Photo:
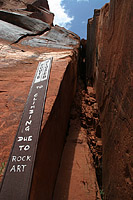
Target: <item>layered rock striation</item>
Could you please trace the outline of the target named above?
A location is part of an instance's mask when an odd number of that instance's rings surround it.
[[[103,142],[103,191],[105,194],[105,199],[113,200],[126,199],[132,199],[132,181],[133,177],[132,150],[132,90],[132,71],[131,67],[132,61],[132,41],[131,4],[133,1],[122,1],[112,0],[110,4],[106,4],[102,9],[94,11],[94,17],[88,20],[88,26],[87,45],[85,40],[81,41],[82,50],[79,56],[80,39],[76,34],[61,27],[53,25],[54,14],[50,12],[47,0],[25,0],[21,1],[13,0],[0,0],[0,107],[0,163],[7,163],[9,155],[29,91],[38,63],[53,56],[53,60],[45,109],[38,146],[31,190],[30,199],[35,200],[47,199],[78,198],[86,199],[88,196],[93,199],[100,198],[95,175],[95,170],[93,165],[91,151],[96,162],[97,156],[96,149],[100,147],[100,154]],[[80,67],[81,78],[85,78],[86,73],[86,84],[93,84],[96,91],[96,96],[99,107],[98,113],[96,101],[86,90],[78,91],[85,96],[84,100],[76,97],[78,102],[77,111],[73,108],[72,113],[71,125],[65,148],[64,146],[72,102],[76,91],[78,59],[82,65],[82,70]],[[92,131],[92,124],[96,125],[95,129],[96,135],[94,138],[94,130]],[[87,145],[87,136],[90,145],[91,153]],[[66,181],[62,177],[65,168]],[[78,113],[80,105],[84,112]],[[61,155],[63,155],[61,165],[59,170]],[[98,116],[100,112],[100,128]],[[67,165],[65,159],[68,155],[68,160]],[[93,90],[93,89],[87,86],[88,90]],[[9,187],[14,190],[14,185]],[[101,154],[99,165],[101,166]],[[87,64],[85,70],[85,59]],[[91,106],[95,111],[93,114]],[[73,193],[78,189],[78,193]],[[78,118],[74,117],[79,114]]]
[[[76,90],[78,57],[79,57],[78,50],[80,41],[77,35],[59,26],[53,26],[53,14],[49,11],[49,7],[47,1],[19,1],[21,2],[15,1],[1,1],[0,20],[0,99],[0,163],[7,163],[8,159],[21,117],[32,82],[38,63],[48,58],[53,57],[53,60],[46,103],[42,126],[42,130],[40,135],[37,152],[31,191],[30,199],[52,199],[52,195],[56,179],[67,130],[70,110],[74,95]],[[14,185],[10,185],[10,190],[14,190]],[[12,5],[9,10],[8,5]],[[3,176],[2,172],[0,176]]]

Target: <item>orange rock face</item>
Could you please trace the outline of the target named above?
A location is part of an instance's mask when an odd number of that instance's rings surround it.
[[[52,56],[54,58],[52,66],[48,91],[47,98],[45,106],[45,110],[43,124],[43,130],[42,134],[38,148],[37,159],[35,170],[35,177],[33,182],[37,183],[35,188],[36,194],[41,195],[40,188],[37,191],[38,185],[38,178],[40,184],[45,185],[44,181],[49,180],[49,186],[46,182],[46,188],[48,185],[48,195],[51,195],[58,168],[60,158],[64,142],[65,135],[67,127],[71,103],[75,92],[76,86],[76,78],[77,58],[78,54],[72,50],[63,50],[42,48],[40,47],[38,52],[38,48],[27,48],[21,45],[15,45],[10,47],[9,43],[1,41],[2,53],[1,57],[1,61],[0,88],[1,88],[0,95],[0,139],[0,163],[7,162],[9,155],[19,123],[29,91],[39,60],[40,61]],[[40,173],[39,178],[36,174],[36,169]],[[51,159],[46,166],[45,159],[47,160]],[[43,170],[45,165],[46,169],[44,174]],[[49,172],[52,175],[50,180]],[[46,153],[44,158],[44,152]],[[52,167],[50,170],[50,166]]]
[[[53,13],[49,11],[49,7],[48,2],[47,0],[36,0],[38,1],[33,0],[19,1],[19,2],[15,0],[10,1],[6,0],[7,1],[1,1],[0,7],[2,10],[15,11],[17,13],[21,13],[28,16],[32,18],[38,19],[43,21],[50,25],[54,24],[53,23],[54,15]],[[6,16],[5,18],[6,20],[10,20],[11,16]],[[13,18],[14,22],[16,21],[15,18]],[[17,20],[18,24],[21,23],[20,21],[18,22]],[[2,13],[1,14],[2,16]]]
[[[20,13],[15,15],[13,11],[4,12],[4,17],[0,21],[5,26],[1,26],[0,39],[0,166],[3,162],[7,163],[12,146],[28,95],[38,63],[48,58],[53,57],[53,60],[48,89],[44,115],[42,125],[42,131],[39,140],[33,179],[31,193],[31,199],[42,199],[44,198],[51,199],[57,175],[68,123],[70,110],[73,98],[76,90],[77,74],[78,51],[79,45],[79,37],[75,34],[65,29],[58,26],[54,27],[49,26],[46,20],[40,20],[27,16],[28,11],[22,12],[21,3],[13,9]],[[8,1],[4,1],[1,5],[3,10],[10,5]],[[15,20],[5,18],[9,14],[15,16]],[[42,1],[36,1],[34,8],[41,5]],[[16,1],[10,1],[10,2],[14,8]],[[29,32],[29,28],[31,24],[33,25],[31,30]],[[34,31],[38,29],[40,34],[34,32]],[[44,10],[49,13],[47,6]],[[33,3],[33,1],[27,1],[29,4]],[[38,27],[41,23],[41,31]],[[22,24],[17,21],[21,20]],[[52,25],[53,18],[50,23]],[[32,30],[34,34],[30,34]],[[1,179],[3,175],[3,171],[1,175]],[[30,24],[31,20],[33,23]]]
[[[100,11],[96,26],[95,25],[95,16],[92,21],[89,29],[88,30],[88,42],[89,40],[89,36],[94,33],[92,30],[95,26],[95,40],[94,47],[89,50],[93,56],[93,65],[89,67],[92,73],[91,76],[93,78],[94,84],[96,88],[97,99],[99,104],[100,116],[102,130],[103,142],[103,186],[105,194],[105,199],[114,200],[127,199],[132,200],[132,185],[133,173],[132,156],[133,152],[132,143],[133,143],[132,134],[133,129],[132,128],[132,103],[133,99],[132,94],[133,94],[132,87],[132,71],[131,67],[132,63],[132,54],[131,56],[132,46],[131,42],[132,34],[132,28],[131,17],[132,13],[131,9],[131,5],[133,1],[120,1],[112,0],[110,4],[106,4]]]

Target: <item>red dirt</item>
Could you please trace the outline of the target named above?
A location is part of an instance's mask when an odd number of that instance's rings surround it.
[[[70,122],[69,126],[68,135],[66,139],[66,144],[65,144],[61,162],[58,175],[53,199],[56,200],[85,200],[89,199],[93,200],[97,199],[101,199],[95,171],[95,168],[99,169],[101,162],[101,139],[96,136],[96,126],[97,128],[99,123],[98,114],[98,110],[95,97],[95,92],[92,87],[88,87],[87,93],[84,89],[84,85],[79,77],[76,95],[73,103],[70,118]]]

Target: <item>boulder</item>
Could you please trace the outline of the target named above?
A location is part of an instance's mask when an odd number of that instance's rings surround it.
[[[0,38],[3,39],[8,40],[12,42],[16,42],[17,41],[22,37],[26,36],[27,35],[32,35],[32,32],[17,26],[4,21],[0,20]]]
[[[29,4],[28,3],[27,8],[26,10],[32,12],[32,13],[27,16],[29,16],[33,18],[39,19],[49,24],[49,25],[53,25],[54,14],[48,10],[42,7],[40,8],[37,7],[32,5],[33,4]]]
[[[27,30],[30,31],[32,31],[33,34],[38,34],[42,32],[50,29],[50,26],[44,22],[40,21],[42,20],[31,18],[22,14],[15,13],[6,11],[0,10],[0,20],[2,20],[9,23],[17,26]]]

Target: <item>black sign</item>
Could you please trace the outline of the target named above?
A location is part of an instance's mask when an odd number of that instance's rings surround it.
[[[49,78],[52,62],[52,58],[51,58],[39,63],[34,79],[32,84],[24,111],[19,126],[15,139],[9,159],[5,172],[1,186],[0,195],[0,200],[28,200],[29,196],[32,178],[33,172],[36,153],[39,135],[40,133],[43,113],[44,111],[44,107],[46,96],[48,85]]]

